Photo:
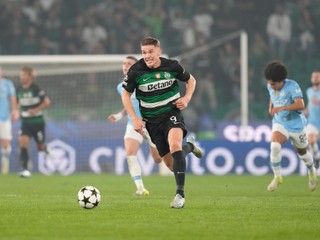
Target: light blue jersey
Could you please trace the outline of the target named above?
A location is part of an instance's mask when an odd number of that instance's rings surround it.
[[[15,89],[13,84],[10,80],[3,78],[1,79],[0,80],[0,121],[6,121],[10,119],[11,111],[11,107],[10,98],[11,96],[15,96]]]
[[[131,98],[135,112],[138,117],[141,118],[141,114],[139,110],[139,103],[137,99],[136,100],[136,95],[135,90],[131,96]],[[122,82],[117,85],[117,90],[120,95],[121,95],[124,89],[123,90],[122,84],[123,84]],[[128,117],[128,124],[133,125],[132,120],[129,115],[127,115]]]
[[[317,105],[312,102],[312,99],[315,98],[318,100],[316,101],[320,101],[320,90],[315,90],[315,89],[311,87],[309,88],[308,88],[306,92],[308,101],[308,122],[317,128],[320,129],[320,105]]]
[[[300,87],[297,82],[292,80],[286,79],[283,86],[280,90],[273,90],[268,83],[267,87],[270,95],[270,97],[273,107],[278,107],[291,105],[295,99],[300,98],[304,98]],[[289,132],[302,132],[307,122],[305,117],[301,111],[290,111],[280,111],[279,113],[275,114],[273,118],[272,123],[278,123],[284,126],[285,129]]]

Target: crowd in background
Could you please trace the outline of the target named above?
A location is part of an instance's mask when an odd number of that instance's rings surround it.
[[[165,53],[171,57],[179,55],[200,46],[208,44],[215,40],[241,29],[248,33],[249,41],[249,75],[251,110],[254,119],[264,119],[267,112],[266,102],[268,98],[262,73],[263,66],[271,59],[282,59],[288,64],[290,75],[302,82],[302,88],[308,86],[310,72],[320,64],[316,57],[319,53],[320,23],[320,0],[297,0],[293,1],[267,0],[185,0],[70,0],[1,0],[0,5],[0,51],[1,55],[28,54],[34,55],[43,54],[126,54],[139,53],[140,40],[146,36],[153,36],[159,38]],[[185,60],[183,62],[200,83],[193,101],[193,110],[200,114],[209,112],[216,118],[232,119],[237,117],[237,113],[240,95],[240,79],[239,40],[234,40]],[[229,112],[228,109],[237,109]]]

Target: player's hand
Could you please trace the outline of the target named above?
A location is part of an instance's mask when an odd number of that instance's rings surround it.
[[[116,122],[116,118],[114,114],[112,114],[108,116],[107,119],[111,122],[113,123]]]
[[[283,110],[283,107],[276,107],[272,109],[271,112],[271,116],[273,116]]]
[[[31,108],[33,109],[28,109],[28,113],[32,116],[36,114],[38,111],[36,108]]]
[[[133,124],[135,131],[139,132],[143,137],[144,134],[144,130],[143,130],[145,127],[145,123],[142,119],[138,118],[134,120],[133,119]]]
[[[13,110],[11,113],[11,120],[13,121],[17,121],[19,118],[19,111],[17,110]]]
[[[124,115],[123,116],[122,110],[121,112],[114,114],[112,114],[108,116],[108,120],[111,122],[117,122],[122,119]]]
[[[177,99],[174,103],[173,101],[174,106],[175,104],[177,108],[181,110],[185,109],[188,105],[189,101],[190,100],[185,97],[184,97]]]

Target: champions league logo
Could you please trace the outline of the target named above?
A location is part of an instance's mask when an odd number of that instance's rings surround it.
[[[39,153],[39,159],[38,163],[39,165],[38,167],[40,172],[47,175],[50,175],[56,172],[61,174],[63,175],[67,175],[72,174],[75,170],[76,166],[75,162],[76,158],[75,149],[69,145],[60,140],[54,140],[47,145],[49,151],[49,155],[47,155],[43,153]]]

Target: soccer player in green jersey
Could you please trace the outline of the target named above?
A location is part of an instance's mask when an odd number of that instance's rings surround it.
[[[20,109],[21,127],[19,135],[20,159],[22,163],[23,170],[18,174],[22,177],[31,177],[31,173],[28,169],[29,156],[28,151],[30,140],[32,137],[36,142],[38,151],[47,152],[45,141],[45,121],[43,111],[49,107],[51,103],[50,99],[46,95],[45,91],[41,89],[38,85],[33,82],[35,75],[33,68],[29,66],[26,66],[21,69],[20,76],[20,81],[21,85],[17,87],[16,91],[17,101]]]
[[[181,111],[187,107],[195,89],[196,81],[194,77],[182,68],[178,61],[168,59],[161,57],[162,52],[159,39],[148,37],[141,41],[141,50],[143,58],[131,67],[123,83],[124,90],[122,94],[123,105],[130,116],[133,122],[134,129],[143,135],[143,127],[146,127],[151,137],[152,141],[156,145],[160,155],[165,164],[174,172],[177,188],[175,196],[170,205],[173,208],[183,208],[185,203],[185,197],[184,190],[186,165],[185,156],[191,152],[198,158],[202,158],[202,151],[196,144],[193,134],[188,136],[186,145],[182,145],[183,138],[187,135],[187,131]],[[130,97],[135,90],[138,102],[142,118],[139,118],[136,114]],[[180,96],[179,86],[177,79],[186,83],[186,92],[184,96]]]

